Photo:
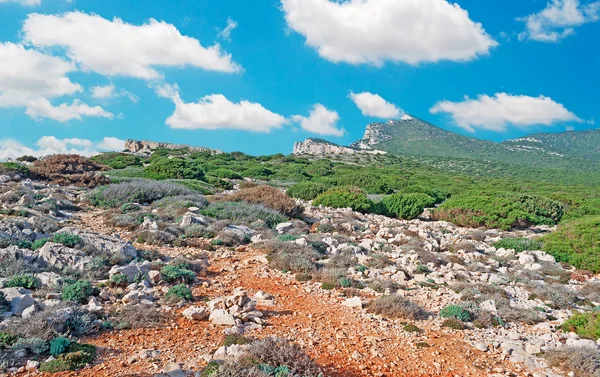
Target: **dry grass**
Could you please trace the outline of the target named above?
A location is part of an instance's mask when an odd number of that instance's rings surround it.
[[[162,312],[151,306],[139,304],[137,305],[127,305],[112,313],[112,321],[114,325],[119,328],[130,328],[132,329],[157,327],[166,323],[171,318],[167,313]]]
[[[428,314],[424,309],[405,298],[396,294],[382,297],[370,302],[367,306],[367,310],[372,313],[381,315],[390,318],[400,318],[416,320],[427,318]]]
[[[212,198],[218,201],[243,201],[254,204],[262,204],[269,208],[277,211],[289,217],[293,217],[297,216],[301,213],[301,209],[294,200],[278,189],[270,186],[262,185],[242,189],[228,196],[217,198]]]
[[[560,368],[568,372],[574,372],[575,377],[600,377],[600,353],[597,349],[569,347],[564,347],[546,352],[544,356],[550,366]]]
[[[41,178],[49,181],[52,183],[62,185],[73,185],[87,187],[96,187],[96,186],[109,183],[109,179],[99,173],[100,171],[107,170],[106,168],[85,157],[77,155],[72,155],[60,154],[58,155],[52,155],[40,160],[35,161],[33,166],[30,171]]]

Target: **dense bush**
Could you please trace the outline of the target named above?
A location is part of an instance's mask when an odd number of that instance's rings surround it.
[[[272,209],[289,217],[297,216],[302,211],[293,199],[286,195],[280,190],[274,187],[263,185],[259,185],[242,189],[230,195],[223,197],[223,200],[230,201],[242,201],[254,204],[261,204],[268,208]]]
[[[182,299],[189,300],[193,300],[193,294],[190,288],[184,284],[180,284],[170,288],[165,296],[165,299],[170,302],[182,300]]]
[[[82,303],[86,303],[87,298],[94,293],[94,288],[90,282],[84,280],[80,280],[74,283],[64,286],[62,290],[62,296],[63,300],[68,301],[72,301]]]
[[[419,193],[409,193],[407,194],[399,193],[384,197],[379,204],[379,207],[384,214],[391,217],[395,217],[408,220],[411,220],[416,218],[423,213],[424,209],[428,207],[431,207],[435,204],[436,200],[427,194]]]
[[[31,290],[39,287],[40,283],[39,279],[35,278],[34,276],[29,274],[23,275],[17,275],[10,278],[4,285],[9,288],[12,287],[20,287]]]
[[[401,188],[400,193],[405,194],[418,193],[425,194],[429,196],[435,200],[434,204],[438,204],[444,201],[450,196],[448,191],[437,187],[428,186],[420,185],[413,185]]]
[[[416,320],[426,318],[428,314],[424,309],[400,295],[394,294],[375,299],[367,305],[367,310],[372,313],[381,315],[385,317],[394,318],[402,318]]]
[[[125,182],[97,188],[89,194],[89,198],[93,205],[100,207],[107,207],[118,208],[127,203],[151,203],[169,196],[188,195],[198,195],[195,192],[178,184],[145,180],[137,180],[135,181]]]
[[[568,263],[582,270],[588,270],[596,273],[600,273],[600,231],[600,216],[594,216],[568,222],[560,225],[556,231],[549,234],[542,238],[543,246],[543,250],[554,256],[559,261]]]
[[[18,163],[10,162],[6,162],[4,163],[0,163],[0,175],[13,175],[17,174],[23,177],[27,177],[30,175],[30,171],[28,167],[24,165]]]
[[[563,323],[562,328],[564,331],[577,333],[580,337],[596,341],[596,340],[600,339],[600,312],[596,311],[591,312],[576,314],[569,318],[567,321]]]
[[[62,244],[70,248],[74,248],[83,244],[82,240],[79,236],[71,234],[65,233],[56,233],[52,236],[51,240],[52,242]]]
[[[547,361],[550,367],[556,368],[560,368],[566,371],[574,373],[574,376],[589,377],[600,377],[600,352],[597,348],[583,347],[560,347],[543,352],[543,356]]]
[[[173,265],[168,265],[161,268],[161,273],[165,281],[170,282],[178,281],[179,280],[191,282],[196,279],[196,275],[193,271]]]
[[[460,226],[471,227],[475,228],[479,227],[509,229],[515,227],[527,227],[533,225],[554,225],[558,214],[550,209],[552,203],[559,204],[544,198],[528,197],[521,202],[517,197],[502,194],[486,195],[479,195],[474,193],[453,196],[432,213],[435,219],[452,222]],[[540,207],[535,207],[535,203],[540,203]]]
[[[156,158],[151,161],[150,165],[144,168],[148,178],[161,180],[168,179],[193,179],[200,180],[204,179],[204,172],[199,164],[191,160],[183,158]]]
[[[361,189],[349,187],[351,188],[337,188],[331,189],[316,197],[313,202],[313,205],[317,206],[321,205],[334,208],[350,208],[355,211],[366,213],[372,209],[373,203]]]
[[[468,322],[471,320],[471,316],[467,310],[462,307],[458,305],[450,305],[443,308],[439,313],[440,317],[448,319],[453,318],[464,322]]]
[[[96,355],[96,348],[92,345],[75,343],[71,343],[63,353],[53,360],[45,362],[41,364],[39,370],[43,372],[54,373],[65,371],[72,371],[80,369],[93,362]]]
[[[105,169],[87,157],[76,155],[51,155],[34,162],[31,172],[40,178],[48,180],[52,183],[63,185],[73,185],[89,187],[94,187],[99,185],[108,183],[108,179],[98,173]]]
[[[317,268],[317,262],[321,255],[312,247],[299,245],[295,243],[275,240],[263,242],[259,246],[260,249],[267,253],[267,259],[271,268],[283,271],[287,271],[297,273],[313,273]]]
[[[512,249],[518,253],[529,250],[542,250],[542,243],[536,240],[531,239],[527,238],[506,238],[501,240],[494,243],[493,246],[497,248]]]
[[[321,194],[327,191],[327,187],[323,184],[311,182],[300,182],[291,187],[287,190],[287,194],[292,197],[305,200],[312,200]]]
[[[272,209],[268,208],[261,204],[252,204],[244,202],[217,202],[210,204],[205,208],[200,211],[203,215],[221,220],[230,220],[241,223],[250,224],[256,221],[261,220],[265,222],[269,228],[273,228],[278,224],[286,221],[287,217]]]
[[[139,167],[143,165],[141,157],[135,156],[130,154],[115,152],[107,152],[91,157],[92,160],[98,164],[107,166],[113,169],[123,169],[129,167]]]
[[[50,354],[55,357],[66,352],[66,351],[70,345],[72,343],[70,339],[60,336],[50,341],[49,346],[50,344]]]

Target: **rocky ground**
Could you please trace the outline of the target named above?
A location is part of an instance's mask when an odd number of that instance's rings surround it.
[[[18,330],[34,339],[40,339],[38,326],[98,347],[95,361],[79,371],[59,372],[57,376],[201,376],[200,371],[212,360],[235,360],[250,345],[242,344],[222,345],[226,335],[239,335],[251,340],[275,337],[293,341],[318,363],[325,376],[564,376],[570,372],[550,368],[541,354],[560,347],[599,347],[595,342],[558,330],[575,309],[599,305],[586,292],[598,279],[557,263],[552,256],[537,250],[517,252],[492,246],[494,242],[507,237],[533,237],[552,229],[538,228],[509,232],[460,228],[445,222],[430,221],[426,212],[420,220],[406,221],[336,209],[317,208],[303,202],[303,219],[278,224],[273,231],[231,223],[220,229],[250,241],[227,245],[201,236],[174,247],[175,242],[147,244],[148,235],[163,232],[158,209],[147,208],[151,214],[137,227],[122,227],[107,219],[107,211],[90,206],[85,189],[34,182],[13,177],[1,177],[0,254],[0,285],[9,305],[0,325],[0,331]],[[313,245],[318,243],[324,254],[319,263],[345,272],[343,283],[328,287],[326,279],[302,278],[304,274],[274,268],[268,249]],[[1,361],[8,375],[44,375],[38,368],[49,359],[31,343],[17,347],[0,347]],[[376,313],[371,302],[393,293],[419,306],[421,315],[407,318]],[[65,304],[65,286],[86,279],[97,288],[78,303]],[[215,221],[198,214],[198,208],[189,208],[170,225],[184,229],[191,225],[214,225]],[[460,305],[472,315],[468,321],[449,321],[438,314],[450,305]],[[36,279],[35,288],[14,287],[9,276],[25,271]],[[193,297],[172,293],[181,282],[191,287]],[[165,266],[182,267],[186,272],[172,278]]]

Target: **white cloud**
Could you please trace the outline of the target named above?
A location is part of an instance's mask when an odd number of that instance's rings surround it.
[[[51,103],[50,99],[73,95],[83,91],[83,87],[67,78],[67,74],[77,69],[74,64],[53,56],[46,55],[38,51],[27,49],[21,44],[5,43],[0,43],[0,107],[9,108],[26,108],[25,113],[36,119],[48,118],[63,122],[74,119],[80,120],[85,116],[103,117],[112,119],[113,115],[98,106],[91,107],[76,99],[70,104],[63,103],[56,106]]]
[[[399,118],[404,112],[396,106],[388,102],[380,96],[369,92],[355,93],[351,92],[349,96],[351,99],[362,112],[363,116],[370,116],[387,119],[394,118]]]
[[[231,32],[238,27],[238,23],[230,18],[228,18],[227,23],[227,25],[219,34],[220,37],[226,40],[231,40]]]
[[[25,6],[29,6],[34,7],[32,6],[37,6],[41,5],[42,0],[0,0],[0,4],[5,3],[16,3]]]
[[[302,129],[320,135],[328,135],[342,137],[346,132],[344,129],[335,127],[340,118],[337,112],[328,109],[321,104],[315,104],[307,117],[296,115],[291,118],[296,122],[299,123]]]
[[[499,132],[506,130],[509,124],[521,128],[525,128],[536,125],[550,126],[559,122],[582,122],[582,120],[559,103],[546,96],[533,97],[522,95],[511,95],[504,93],[498,93],[493,97],[486,95],[481,95],[476,99],[465,98],[463,102],[440,101],[429,110],[432,114],[443,113],[450,114],[458,126],[470,132],[481,129]]]
[[[516,19],[525,23],[527,30],[519,34],[519,39],[524,40],[528,39],[536,41],[551,43],[557,42],[575,33],[574,28],[583,24],[593,22],[600,20],[600,1],[589,2],[582,5],[579,0],[551,0],[540,12]]]
[[[287,23],[290,28],[306,37],[306,44],[317,49],[322,57],[333,62],[344,62],[354,64],[372,64],[380,67],[385,61],[402,62],[415,65],[422,62],[435,62],[443,60],[464,61],[475,59],[480,55],[488,54],[490,49],[498,44],[485,31],[480,23],[476,23],[469,18],[468,12],[456,4],[452,4],[444,0],[355,0],[342,1],[320,0],[281,0]]]
[[[243,100],[238,103],[231,102],[223,94],[213,94],[205,96],[195,103],[186,103],[181,99],[176,85],[163,85],[155,88],[158,95],[172,100],[176,107],[174,113],[165,121],[170,127],[178,129],[203,129],[212,130],[231,129],[258,132],[269,132],[280,127],[287,122],[284,116],[271,112],[260,104]]]
[[[197,39],[182,35],[174,25],[152,19],[142,25],[128,24],[117,18],[111,21],[94,14],[87,14],[79,12],[72,12],[59,15],[29,14],[23,25],[23,35],[26,42],[38,47],[64,47],[68,57],[79,64],[82,69],[94,71],[107,76],[127,76],[150,80],[160,78],[161,74],[153,67],[174,67],[191,66],[208,70],[227,72],[238,72],[241,68],[231,60],[231,56],[222,51],[218,43],[209,47],[203,47]]]
[[[118,151],[123,150],[124,141],[113,137],[105,137],[102,141],[95,143],[90,140],[86,139],[73,138],[59,139],[53,136],[44,136],[36,142],[34,147],[28,147],[17,141],[12,139],[0,139],[0,160],[13,159],[25,155],[31,155],[37,157],[61,153],[76,154],[87,156],[98,154],[101,151]]]
[[[104,139],[97,144],[97,148],[104,151],[121,151],[125,149],[125,141],[114,137],[105,137]]]
[[[139,102],[139,98],[135,94],[123,89],[117,91],[115,85],[111,83],[107,85],[100,85],[92,87],[90,89],[92,97],[96,99],[108,99],[122,97],[127,97],[131,101],[135,103]]]

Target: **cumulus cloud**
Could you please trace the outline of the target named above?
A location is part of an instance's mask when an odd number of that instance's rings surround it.
[[[600,20],[600,1],[595,1],[581,4],[579,0],[551,0],[540,12],[516,19],[525,23],[526,27],[525,31],[519,34],[519,40],[531,40],[549,43],[555,43],[575,33],[575,28],[584,24]]]
[[[41,5],[42,0],[0,0],[0,4],[5,3],[16,3],[25,6],[29,6],[34,7],[32,6],[37,6]]]
[[[452,4],[445,0],[350,0],[346,1],[318,0],[281,0],[283,10],[288,27],[306,37],[306,44],[316,49],[321,57],[333,62],[344,62],[352,64],[371,64],[380,67],[385,61],[402,62],[414,65],[423,62],[437,62],[442,60],[467,61],[489,53],[490,49],[498,44],[485,31],[482,25],[471,20],[467,12],[457,4]]]
[[[336,125],[340,118],[336,111],[330,110],[321,104],[315,104],[307,117],[296,115],[291,118],[300,125],[302,129],[320,135],[328,135],[340,137],[344,135],[347,132],[342,128],[337,128]]]
[[[396,106],[388,102],[380,96],[369,92],[355,93],[351,92],[349,96],[351,99],[362,112],[363,116],[369,116],[387,119],[394,118],[399,118],[404,112]]]
[[[223,94],[213,94],[205,96],[195,103],[186,103],[181,99],[176,85],[162,85],[155,88],[158,95],[172,100],[175,105],[175,112],[165,121],[171,128],[182,129],[201,129],[212,130],[231,129],[267,133],[281,126],[287,122],[284,116],[270,111],[260,104],[243,100],[238,103],[231,102]]]
[[[92,87],[90,89],[92,97],[96,99],[108,99],[122,97],[127,97],[131,101],[135,103],[139,102],[139,98],[134,94],[128,91],[123,89],[119,90],[116,89],[115,85],[111,83],[107,85],[100,85]]]
[[[70,59],[79,64],[82,69],[96,72],[108,76],[127,76],[150,80],[158,79],[162,76],[154,67],[174,67],[191,66],[207,70],[226,72],[238,72],[241,68],[233,62],[230,55],[224,52],[218,44],[207,47],[203,46],[197,39],[182,35],[174,25],[152,19],[141,25],[133,25],[116,18],[111,21],[94,14],[88,14],[80,12],[71,12],[60,15],[29,14],[23,25],[22,32],[26,42],[38,47],[63,47]]]
[[[224,29],[219,32],[219,36],[224,39],[227,40],[231,40],[231,32],[238,27],[238,23],[230,18],[229,17],[227,21],[227,25]]]
[[[102,151],[121,151],[124,147],[124,141],[113,137],[106,137],[97,143],[87,139],[71,138],[59,139],[53,136],[44,136],[37,141],[33,147],[29,147],[13,139],[0,139],[0,160],[14,159],[24,155],[31,155],[37,157],[61,153],[76,154],[87,156],[91,156],[99,153]]]
[[[463,102],[440,101],[429,110],[432,114],[445,113],[450,115],[458,126],[470,132],[481,129],[499,132],[505,131],[510,124],[520,128],[526,128],[531,126],[540,125],[550,126],[559,122],[583,122],[580,118],[568,110],[561,104],[546,96],[533,97],[522,95],[512,95],[498,92],[495,96],[481,95],[476,99],[465,98]]]
[[[62,103],[56,106],[51,103],[50,99],[73,95],[83,91],[83,87],[67,78],[67,74],[76,70],[76,66],[72,63],[53,56],[47,55],[35,50],[27,49],[21,44],[8,43],[0,43],[0,107],[9,108],[13,107],[25,109],[26,114],[36,119],[47,118],[63,122],[74,119],[81,120],[84,116],[101,117],[112,119],[114,115],[98,106],[92,107],[78,100],[74,100],[71,104]]]

